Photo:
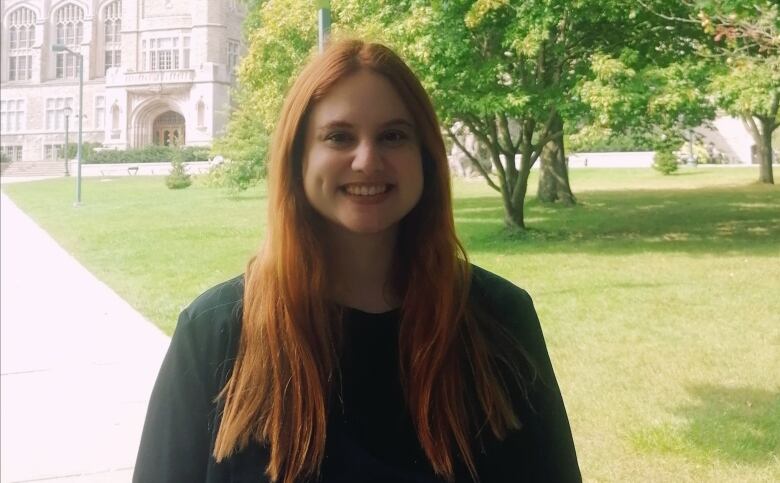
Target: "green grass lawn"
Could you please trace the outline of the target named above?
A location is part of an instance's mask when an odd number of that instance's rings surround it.
[[[532,230],[523,236],[504,231],[500,199],[481,180],[455,182],[457,227],[473,261],[525,287],[534,297],[569,413],[583,473],[587,481],[665,482],[698,481],[780,481],[780,187],[755,185],[756,169],[698,168],[663,177],[651,170],[572,170],[571,179],[579,204],[573,208],[540,205],[530,198],[525,217]],[[61,179],[5,186],[4,190],[86,266],[155,323],[171,333],[178,311],[208,286],[239,273],[262,237],[266,217],[264,189],[260,186],[238,196],[196,185],[182,192],[166,190],[162,178],[134,177],[108,180],[84,179],[84,206],[73,208],[73,179]]]

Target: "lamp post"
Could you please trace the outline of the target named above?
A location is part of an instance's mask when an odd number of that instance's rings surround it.
[[[72,109],[69,107],[64,107],[63,112],[65,119],[65,144],[64,148],[65,168],[65,175],[70,177],[69,168],[69,131],[69,118],[72,113]]]
[[[320,0],[318,3],[319,8],[318,13],[318,28],[319,33],[318,37],[319,45],[319,52],[323,52],[327,38],[330,33],[331,21],[330,0]]]
[[[64,45],[56,44],[52,46],[52,52],[67,52],[78,57],[79,61],[79,98],[78,121],[78,134],[77,157],[77,182],[76,205],[80,205],[81,201],[81,175],[82,153],[82,141],[83,97],[83,56],[79,53],[75,52]]]

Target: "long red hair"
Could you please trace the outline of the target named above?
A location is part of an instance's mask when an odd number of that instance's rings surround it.
[[[221,395],[226,401],[213,455],[219,462],[255,440],[270,447],[270,458],[266,471],[271,480],[289,483],[317,475],[324,456],[330,395],[338,375],[341,312],[326,296],[327,275],[318,234],[319,218],[307,201],[302,186],[303,141],[307,117],[314,103],[325,96],[336,83],[363,68],[386,77],[404,99],[418,129],[423,159],[424,187],[420,201],[400,224],[396,257],[398,270],[393,281],[402,299],[399,345],[400,375],[411,417],[421,444],[435,472],[449,479],[453,479],[457,453],[474,479],[478,479],[472,447],[480,428],[489,427],[498,439],[520,427],[489,340],[494,340],[468,303],[471,275],[465,252],[456,236],[452,211],[449,173],[446,152],[434,108],[416,76],[394,52],[382,45],[352,40],[333,43],[305,67],[287,96],[271,146],[269,173],[268,231],[264,245],[248,265],[246,272],[241,340],[231,376]]]

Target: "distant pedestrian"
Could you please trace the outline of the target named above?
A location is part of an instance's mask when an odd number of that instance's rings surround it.
[[[270,153],[268,228],[263,245],[242,276],[208,290],[183,311],[152,394],[134,476],[136,483],[179,482],[407,482],[480,481],[486,483],[529,481],[568,482],[581,480],[568,420],[534,307],[527,293],[504,279],[470,264],[455,234],[446,151],[432,104],[416,77],[397,55],[384,46],[356,41],[335,42],[304,69],[287,96]]]

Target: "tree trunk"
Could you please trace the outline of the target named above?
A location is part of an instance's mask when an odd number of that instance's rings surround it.
[[[774,184],[772,161],[773,163],[772,140],[772,133],[778,126],[775,121],[776,115],[770,117],[758,116],[754,116],[747,114],[742,117],[743,121],[758,149],[758,153],[760,169],[759,180],[760,183]]]
[[[505,211],[505,222],[508,227],[525,230],[524,217],[524,197],[520,198],[520,200],[514,203],[508,197],[504,196],[503,199]]]
[[[774,119],[760,118],[761,140],[756,140],[759,145],[760,161],[760,175],[759,180],[761,183],[774,184],[773,173],[773,165],[772,134],[774,130]]]
[[[500,180],[500,191],[504,207],[505,215],[504,220],[507,227],[516,229],[525,230],[524,217],[524,206],[525,192],[527,188],[527,175],[524,183],[522,177],[517,185],[513,185],[509,183],[504,170],[501,170],[502,174]],[[494,162],[499,163],[500,159],[497,151],[494,151]],[[518,174],[521,178],[523,175],[523,169]],[[518,190],[523,194],[518,197]]]
[[[570,188],[563,135],[552,140],[543,147],[540,159],[540,174],[537,195],[538,201],[550,203],[559,201],[567,205],[572,205],[577,202]],[[554,132],[563,131],[563,120],[557,112],[550,128]]]

